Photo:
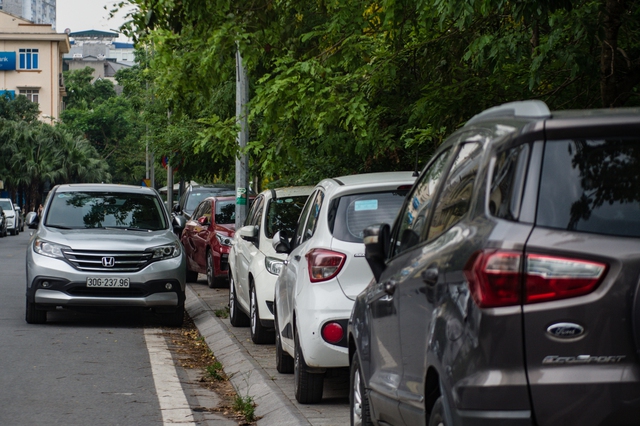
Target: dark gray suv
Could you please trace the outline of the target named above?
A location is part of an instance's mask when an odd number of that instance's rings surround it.
[[[385,224],[368,227],[365,234],[366,256],[375,278],[355,302],[348,330],[351,377],[351,424],[434,425],[550,425],[640,425],[640,109],[621,109],[551,112],[542,101],[525,101],[501,105],[478,114],[443,143],[417,180],[392,228]]]

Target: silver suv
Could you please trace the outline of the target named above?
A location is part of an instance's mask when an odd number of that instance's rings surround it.
[[[32,236],[26,252],[27,277],[26,318],[27,323],[44,323],[47,319],[47,311],[61,307],[71,309],[117,307],[150,309],[164,315],[168,325],[181,326],[184,314],[186,263],[181,244],[172,229],[169,214],[155,189],[142,187],[106,184],[71,184],[55,186],[50,192],[45,203],[41,221],[34,215],[28,223],[29,228],[38,228]]]

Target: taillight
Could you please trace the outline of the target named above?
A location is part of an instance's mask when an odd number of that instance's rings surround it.
[[[530,303],[574,297],[587,294],[594,290],[604,277],[607,265],[602,263],[542,255],[530,254],[527,257],[526,271],[527,275],[525,302]]]
[[[604,277],[608,265],[601,263],[546,255],[530,254],[526,255],[524,265],[522,253],[503,251],[478,251],[472,255],[465,266],[465,273],[473,299],[479,307],[498,307],[563,299],[587,294],[594,290]]]
[[[472,297],[479,307],[493,307],[515,305],[519,304],[521,300],[521,275],[520,270],[521,254],[513,252],[499,252],[479,251],[473,254],[465,266],[465,275],[468,281]]]
[[[324,249],[312,249],[305,256],[308,262],[308,269],[311,282],[319,282],[328,280],[334,278],[340,271],[345,262],[346,256],[345,254]]]

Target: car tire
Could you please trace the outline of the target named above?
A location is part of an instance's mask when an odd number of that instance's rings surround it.
[[[250,325],[250,321],[248,316],[243,312],[239,309],[236,296],[235,289],[235,283],[233,278],[230,274],[229,297],[229,316],[231,325],[235,327],[245,327]]]
[[[206,271],[207,283],[209,288],[215,288],[216,284],[215,271],[213,257],[211,251],[208,251],[206,259]]]
[[[373,425],[370,414],[370,410],[368,396],[365,389],[362,371],[360,364],[358,355],[355,354],[352,360],[350,372],[350,422],[351,426],[369,426]]]
[[[255,286],[252,284],[250,292],[250,332],[253,343],[258,344],[267,344],[274,343],[274,332],[261,324],[260,321],[259,311]]]
[[[14,236],[18,234],[17,233],[15,229],[14,229],[10,231],[10,235]]]
[[[296,400],[300,403],[305,404],[315,404],[321,402],[322,398],[324,379],[324,373],[312,373],[308,371],[308,367],[305,361],[299,342],[297,332],[294,338],[295,342],[294,359],[294,383]]]
[[[164,324],[169,327],[182,327],[184,320],[185,308],[183,303],[176,308],[174,312],[166,314],[164,314]]]
[[[281,337],[278,329],[277,312],[277,307],[274,303],[274,320],[275,330],[274,334],[275,340],[276,362],[276,368],[279,373],[284,374],[290,374],[294,373],[294,360],[282,347]]]
[[[440,396],[433,405],[429,419],[428,426],[449,426],[445,420],[445,415],[444,404],[442,396]]]
[[[47,317],[47,311],[43,310],[37,309],[35,303],[31,303],[27,298],[26,303],[26,308],[25,319],[27,323],[32,324],[42,324],[46,323]]]
[[[186,275],[186,281],[190,283],[194,283],[197,282],[198,278],[198,272],[192,271],[187,268]]]

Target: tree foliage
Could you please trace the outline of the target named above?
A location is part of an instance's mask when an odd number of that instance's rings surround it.
[[[640,105],[640,2],[615,0],[501,1],[431,0],[253,0],[244,2],[181,0],[130,0],[137,8],[125,30],[152,53],[147,65],[158,105],[171,112],[171,129],[163,139],[165,152],[180,152],[184,158],[205,158],[217,166],[233,161],[237,128],[234,119],[235,51],[240,50],[251,80],[250,113],[251,136],[247,150],[252,157],[253,173],[281,183],[311,183],[332,174],[413,168],[416,157],[422,165],[445,136],[481,110],[503,102],[534,98],[544,100],[553,109]]]

